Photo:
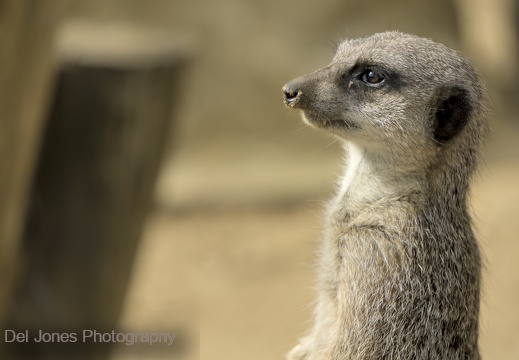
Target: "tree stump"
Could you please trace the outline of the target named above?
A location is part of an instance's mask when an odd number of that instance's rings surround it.
[[[57,75],[56,87],[34,179],[24,237],[25,266],[16,297],[10,324],[14,330],[27,330],[35,336],[39,330],[78,334],[77,344],[19,344],[14,352],[23,359],[106,359],[112,345],[92,346],[81,341],[82,331],[87,329],[108,332],[116,329],[141,232],[152,203],[154,186],[170,130],[172,104],[178,97],[184,57],[169,38],[122,27],[81,24],[67,29],[61,45],[62,60]]]

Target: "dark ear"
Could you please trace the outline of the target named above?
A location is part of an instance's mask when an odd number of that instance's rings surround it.
[[[460,86],[450,86],[438,90],[436,98],[434,101],[433,111],[434,123],[433,121],[434,131],[434,137],[437,142],[445,143],[461,131],[468,121],[473,108],[468,91],[464,88]]]

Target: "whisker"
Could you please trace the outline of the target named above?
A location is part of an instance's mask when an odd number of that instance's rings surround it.
[[[339,140],[337,139],[335,139],[326,145],[320,148],[315,150],[310,153],[306,154],[306,156],[311,156],[329,147],[334,144]]]

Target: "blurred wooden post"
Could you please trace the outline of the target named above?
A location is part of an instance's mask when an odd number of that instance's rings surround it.
[[[170,129],[172,100],[178,98],[177,90],[183,66],[183,58],[171,39],[124,28],[82,24],[65,29],[62,47],[64,59],[60,67],[54,99],[45,133],[30,201],[30,207],[24,242],[27,262],[18,293],[11,323],[18,329],[75,332],[80,337],[85,329],[110,332],[116,328],[131,273],[132,264],[145,219],[151,207],[155,182]],[[18,348],[24,359],[105,359],[111,346],[91,350],[85,346],[72,354],[63,351],[67,345],[44,348],[35,344],[23,344]]]
[[[55,29],[65,12],[67,0],[48,0],[44,1],[20,0],[0,0],[0,183],[0,324],[4,324],[6,309],[11,296],[12,285],[17,271],[19,258],[20,237],[26,206],[29,185],[33,172],[35,155],[38,148],[47,98],[51,84],[53,64],[52,57],[52,42]]]

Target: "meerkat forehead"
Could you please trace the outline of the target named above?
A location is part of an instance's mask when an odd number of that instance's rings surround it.
[[[468,61],[456,51],[434,41],[416,36],[397,32],[386,32],[372,35],[368,37],[343,41],[338,47],[331,64],[346,67],[354,67],[360,64],[365,65],[378,65],[396,73],[409,83],[418,82],[423,86],[450,83],[464,83],[469,84],[477,80],[477,75]]]

